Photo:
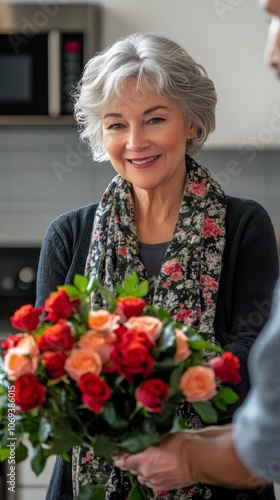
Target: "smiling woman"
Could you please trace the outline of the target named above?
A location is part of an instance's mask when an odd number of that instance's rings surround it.
[[[196,163],[192,156],[199,151],[215,127],[216,94],[214,85],[201,65],[195,62],[185,50],[175,42],[162,36],[142,33],[136,33],[118,41],[88,62],[75,96],[75,114],[82,138],[89,143],[95,160],[110,160],[117,173],[99,202],[62,215],[51,224],[43,243],[38,273],[37,306],[41,305],[52,290],[63,283],[72,283],[75,274],[83,274],[95,278],[112,291],[135,271],[141,280],[149,279],[152,285],[145,299],[147,303],[166,309],[175,321],[198,330],[211,343],[217,342],[240,358],[242,380],[234,387],[240,397],[239,402],[220,417],[221,425],[230,422],[237,405],[243,402],[249,389],[247,358],[252,344],[266,321],[266,316],[253,325],[249,319],[258,315],[257,305],[263,301],[269,304],[278,274],[278,258],[273,227],[265,210],[254,201],[227,197],[206,167]],[[117,467],[109,465],[96,456],[86,445],[70,451],[72,465],[57,460],[46,499],[77,498],[81,486],[99,481],[100,476],[106,476],[106,500],[122,500],[128,496],[130,482],[127,475]],[[273,489],[270,485],[261,490],[246,492],[197,484],[192,487],[162,492],[157,495],[169,500],[205,499],[234,500],[240,495],[248,500],[275,500]],[[198,416],[184,406],[176,410],[192,429],[203,426]],[[103,304],[97,296],[97,306]]]

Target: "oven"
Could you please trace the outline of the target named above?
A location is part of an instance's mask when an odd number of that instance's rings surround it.
[[[11,325],[10,318],[17,309],[23,305],[28,303],[35,304],[36,296],[36,281],[37,271],[40,249],[39,247],[2,247],[0,250],[0,339],[4,339],[11,333],[16,333],[16,331]]]

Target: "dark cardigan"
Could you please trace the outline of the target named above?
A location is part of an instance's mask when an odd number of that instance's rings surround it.
[[[250,347],[267,320],[269,313],[273,289],[278,276],[278,257],[274,232],[270,218],[264,208],[255,201],[231,197],[227,197],[226,232],[226,244],[223,256],[223,265],[220,281],[214,326],[216,339],[224,348],[233,352],[240,358],[242,380],[235,388],[240,396],[238,403],[227,412],[220,415],[220,423],[229,423],[236,408],[242,403],[249,389],[249,383],[247,369],[247,359]],[[50,292],[56,290],[57,286],[66,283],[72,283],[75,274],[83,274],[88,251],[97,204],[92,204],[61,215],[50,225],[43,242],[39,264],[37,291],[37,306],[42,305]],[[48,490],[47,500],[72,500],[71,465],[58,457]],[[267,487],[261,491],[249,490],[243,493],[244,500],[274,500],[273,487]],[[218,487],[211,487],[214,500],[236,500],[242,493],[238,490],[228,490]]]

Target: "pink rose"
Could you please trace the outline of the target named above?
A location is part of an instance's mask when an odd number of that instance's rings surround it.
[[[28,352],[21,348],[17,346],[9,349],[5,356],[4,361],[4,369],[7,375],[10,380],[16,380],[22,375],[29,373],[34,373],[38,366],[38,357],[31,357]]]
[[[116,339],[116,334],[113,333],[109,334],[102,334],[92,330],[90,330],[83,335],[78,342],[78,347],[84,348],[92,350],[100,355],[103,364],[109,363],[110,358],[110,354],[112,350],[114,343]]]
[[[211,368],[203,366],[192,366],[188,368],[182,376],[180,380],[179,386],[183,394],[188,402],[202,402],[207,401],[214,397],[217,393],[216,381],[214,372]]]
[[[93,373],[97,375],[101,374],[102,366],[102,361],[100,355],[92,350],[90,350],[87,348],[80,348],[78,349],[73,349],[70,354],[66,361],[64,366],[65,370],[69,373],[70,377],[77,381],[85,373]]]
[[[119,320],[119,316],[114,314],[109,313],[106,309],[100,309],[95,311],[93,310],[89,312],[88,319],[88,324],[90,329],[100,332],[112,332],[117,325]]]
[[[190,356],[191,356],[192,352],[189,347],[188,342],[188,337],[184,334],[182,330],[176,328],[175,330],[177,347],[176,352],[174,358],[175,361],[180,362],[186,359]]]
[[[163,323],[157,318],[152,316],[148,316],[131,317],[125,322],[125,326],[129,329],[133,329],[135,331],[141,331],[145,332],[151,341],[155,343],[159,336]]]

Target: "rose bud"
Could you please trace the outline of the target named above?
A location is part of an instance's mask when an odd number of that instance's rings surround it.
[[[91,373],[86,373],[81,376],[79,380],[79,387],[82,393],[82,399],[83,403],[96,413],[101,413],[102,410],[106,402],[111,396],[111,391],[109,386],[106,382],[96,375]]]

